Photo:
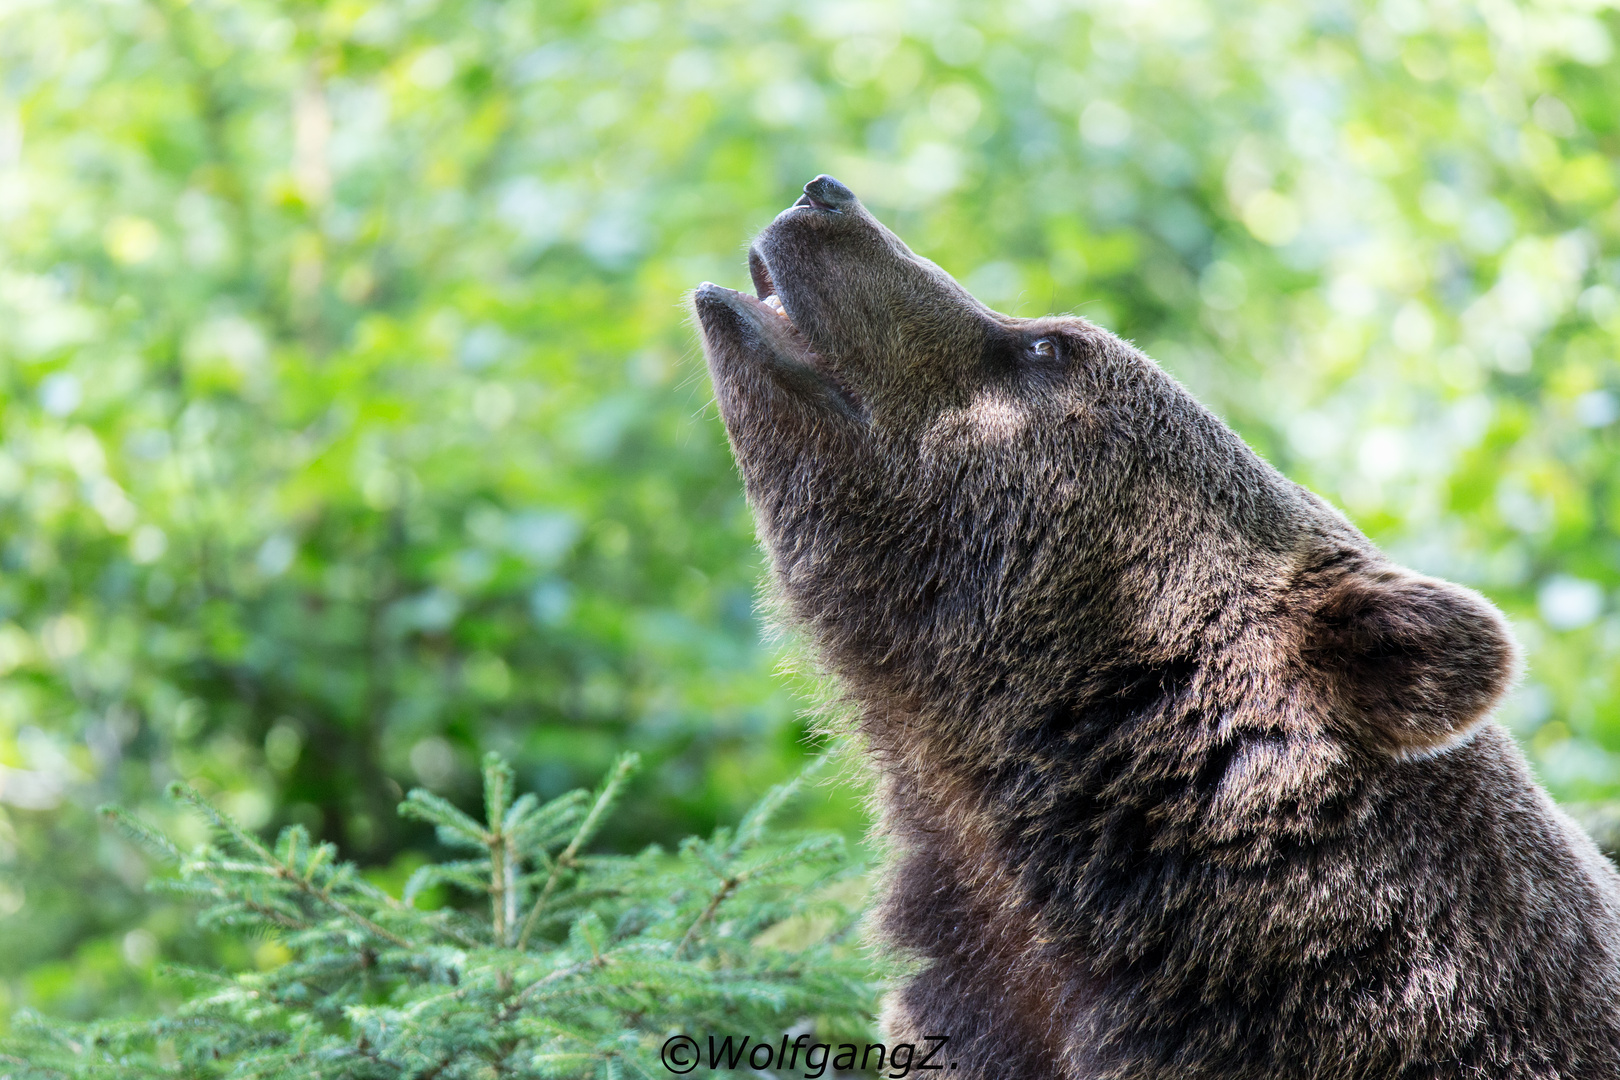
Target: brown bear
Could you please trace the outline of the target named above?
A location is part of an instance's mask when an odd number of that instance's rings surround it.
[[[853,702],[879,781],[882,825],[897,851],[877,921],[890,943],[923,963],[890,997],[884,1021],[893,1039],[945,1036],[953,1077],[1086,1080],[1532,1078],[1620,1078],[1620,876],[1535,783],[1511,737],[1487,715],[1516,675],[1517,653],[1501,615],[1477,593],[1394,566],[1335,509],[1278,473],[1132,345],[1077,317],[1013,318],[990,310],[875,220],[841,183],[822,175],[754,241],[748,258],[757,297],[704,283],[693,296],[716,396],[785,608]]]

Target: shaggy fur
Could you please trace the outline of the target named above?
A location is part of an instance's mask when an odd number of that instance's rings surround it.
[[[990,311],[876,221],[837,180],[821,176],[755,240],[749,259],[758,298],[705,283],[693,297],[719,405],[786,607],[853,700],[880,779],[883,825],[897,842],[880,923],[889,940],[927,962],[890,1000],[885,1020],[893,1038],[948,1034],[957,1077],[1050,1080],[1245,1078],[1620,1078],[1620,877],[1534,782],[1510,737],[1486,716],[1515,676],[1516,650],[1496,609],[1474,592],[1392,566],[1340,513],[1275,471],[1138,350],[1078,317],[1017,319]]]

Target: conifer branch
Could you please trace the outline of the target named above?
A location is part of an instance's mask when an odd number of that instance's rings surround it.
[[[676,959],[681,959],[699,931],[715,913],[721,905],[746,878],[745,873],[723,879],[720,889],[716,891],[704,909],[688,928],[673,954]]]
[[[683,844],[676,858],[652,848],[637,856],[581,854],[615,803],[635,762],[629,755],[618,762],[593,796],[579,791],[542,804],[530,794],[513,799],[512,772],[499,758],[486,760],[485,824],[425,791],[409,793],[400,812],[433,822],[447,841],[479,855],[423,868],[400,899],[378,888],[295,825],[268,846],[190,788],[175,791],[213,826],[220,839],[184,858],[157,830],[114,812],[110,821],[178,871],[157,885],[202,904],[201,920],[239,933],[266,934],[286,956],[264,970],[227,974],[160,965],[160,976],[191,984],[173,1016],[93,1025],[24,1016],[0,1042],[0,1073],[19,1080],[143,1080],[182,1075],[348,1080],[377,1076],[440,1080],[466,1075],[601,1078],[663,1075],[656,1052],[668,1030],[700,1026],[768,1036],[814,1016],[853,1031],[868,1025],[879,984],[866,957],[843,941],[855,916],[818,891],[855,871],[837,837],[780,838],[766,824],[793,785],[774,789],[732,830]],[[411,899],[427,882],[491,897],[477,912],[418,910]],[[765,927],[822,925],[831,909],[832,925],[795,944],[761,944]],[[570,931],[557,942],[531,934],[545,917],[572,917]],[[521,929],[517,924],[518,898],[532,888],[538,895]],[[698,945],[713,931],[715,948],[698,958]]]
[[[640,764],[639,754],[627,753],[619,758],[599,792],[589,812],[571,839],[566,849],[552,862],[549,874],[541,892],[525,921],[515,946],[520,950],[526,950],[530,936],[537,921],[559,880],[559,876],[564,869],[573,869],[578,852],[594,833],[599,823],[616,800],[621,786]]]

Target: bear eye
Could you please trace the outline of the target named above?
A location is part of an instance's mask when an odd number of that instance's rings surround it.
[[[1043,359],[1052,359],[1056,354],[1056,346],[1052,339],[1042,338],[1032,342],[1028,349],[1032,355]]]

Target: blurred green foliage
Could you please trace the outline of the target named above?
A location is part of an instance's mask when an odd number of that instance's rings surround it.
[[[687,323],[682,294],[704,278],[741,286],[744,242],[819,171],[836,174],[913,244],[1005,311],[1074,310],[1139,342],[1287,472],[1337,502],[1403,562],[1479,587],[1508,610],[1528,651],[1529,677],[1504,712],[1559,797],[1599,804],[1620,795],[1620,207],[1620,73],[1609,0],[1239,3],[1234,0],[781,3],[548,0],[2,0],[0,26],[0,1017],[24,1003],[79,1015],[149,1004],[155,956],[254,963],[246,946],[207,938],[137,893],[144,864],[86,809],[109,798],[166,821],[158,791],[183,776],[253,829],[301,824],[393,882],[434,851],[432,834],[400,825],[391,807],[415,783],[472,806],[482,751],[508,754],[524,788],[549,797],[598,776],[621,747],[641,750],[650,771],[603,842],[612,847],[706,831],[798,765],[807,712],[752,608],[760,560]],[[828,793],[819,820],[858,828],[855,797]]]

